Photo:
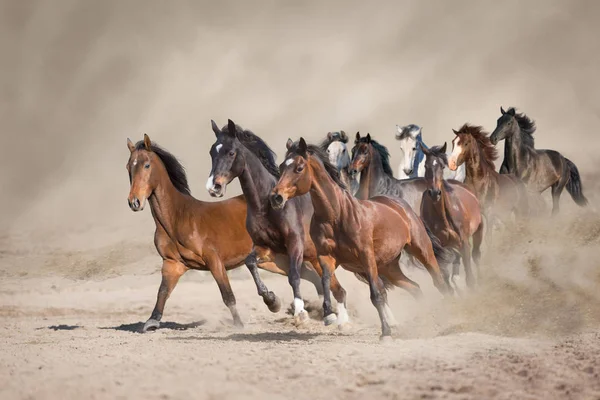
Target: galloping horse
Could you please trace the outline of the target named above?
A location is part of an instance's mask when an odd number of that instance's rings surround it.
[[[443,178],[444,168],[448,166],[446,151],[446,143],[442,146],[435,146],[429,149],[424,147],[422,149],[426,157],[425,164],[425,178],[429,188],[424,192],[421,207],[421,217],[426,225],[439,240],[444,247],[454,249],[460,253],[460,257],[456,258],[453,270],[453,276],[457,275],[461,257],[465,269],[467,285],[471,287],[474,282],[471,266],[471,246],[469,239],[473,237],[472,256],[478,269],[478,277],[480,276],[479,265],[481,254],[480,250],[483,238],[484,226],[479,202],[474,194],[464,186],[459,184],[449,185]]]
[[[130,207],[134,212],[143,210],[147,199],[156,225],[154,244],[163,260],[162,269],[162,281],[158,291],[156,304],[150,317],[143,327],[144,332],[159,328],[165,303],[182,275],[190,269],[210,271],[217,283],[224,302],[230,310],[235,326],[243,326],[236,307],[236,301],[230,285],[226,271],[241,266],[252,247],[252,242],[244,226],[247,205],[243,195],[219,202],[204,202],[197,200],[191,196],[184,168],[174,156],[151,141],[147,134],[143,140],[134,145],[128,138],[127,143],[130,153],[127,168],[131,185],[128,201]],[[271,291],[269,296],[278,304],[277,297]]]
[[[494,162],[497,158],[497,151],[482,127],[465,124],[457,131],[452,129],[456,136],[453,140],[453,149],[449,161],[449,168],[455,170],[462,164],[466,164],[466,175],[465,184],[470,186],[479,201],[487,220],[487,233],[491,235],[492,222],[497,218],[503,219],[513,212],[517,216],[529,216],[529,210],[528,194],[524,183],[512,174],[500,174],[496,172]]]
[[[258,275],[257,267],[267,268],[287,275],[294,294],[294,317],[297,324],[309,319],[300,292],[300,269],[304,262],[310,263],[319,276],[323,275],[317,257],[317,252],[309,234],[309,227],[313,212],[313,206],[309,195],[296,198],[287,207],[274,209],[269,205],[269,196],[279,177],[279,173],[274,160],[275,155],[265,142],[249,130],[244,130],[229,119],[228,124],[221,129],[212,120],[212,128],[217,138],[210,150],[212,167],[206,188],[213,197],[222,197],[228,184],[237,177],[248,203],[246,226],[253,243],[252,252],[245,261],[259,289],[259,295],[263,296],[265,303],[269,304],[270,300],[265,295],[269,293]],[[348,322],[348,315],[345,308],[346,302],[346,293],[333,273],[331,279],[332,290],[338,303],[338,317],[334,314],[325,314],[325,324],[331,324],[337,320],[340,325]]]
[[[501,115],[497,122],[497,126],[490,138],[494,145],[502,140],[506,140],[504,151],[504,159],[499,172],[513,174],[524,182],[532,189],[540,193],[551,187],[553,204],[552,215],[558,213],[561,193],[565,187],[577,205],[584,207],[589,203],[583,193],[583,188],[579,172],[575,164],[558,152],[553,150],[541,150],[535,149],[533,135],[536,129],[535,122],[522,113],[516,113],[515,108],[510,108],[506,112],[501,106]]]
[[[344,131],[340,131],[338,132],[328,132],[326,139],[322,142],[320,146],[328,155],[330,163],[336,166],[342,180],[352,194],[355,194],[358,189],[358,182],[355,176],[350,176],[349,167],[351,160],[349,152],[347,148],[348,137]]]
[[[414,124],[410,124],[405,126],[396,125],[396,132],[395,137],[399,142],[399,146],[401,150],[403,157],[398,170],[398,179],[404,179],[420,177],[425,177],[425,154],[423,150],[428,148],[423,141],[422,136],[422,128]],[[456,172],[448,169],[444,169],[444,179],[452,179],[463,182],[465,177],[465,173],[464,166],[460,166]]]
[[[382,326],[382,338],[390,338],[391,332],[388,320],[391,314],[387,307],[385,285],[380,275],[391,284],[404,288],[415,297],[419,297],[421,293],[419,286],[404,275],[399,266],[400,256],[404,247],[427,268],[437,288],[443,293],[451,292],[440,271],[429,234],[421,220],[403,200],[380,195],[368,200],[357,200],[346,190],[335,167],[330,164],[326,155],[318,146],[308,146],[301,137],[297,144],[288,139],[286,159],[280,166],[282,172],[279,181],[272,191],[270,201],[274,208],[282,208],[290,201],[309,193],[315,210],[310,227],[310,234],[317,248],[318,258],[323,270],[324,306],[325,314],[332,313],[327,281],[338,264],[350,271],[363,276],[369,283],[372,303],[378,311]]]

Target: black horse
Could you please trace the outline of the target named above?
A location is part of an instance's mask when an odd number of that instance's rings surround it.
[[[559,210],[559,201],[561,193],[565,187],[578,206],[585,206],[589,203],[583,193],[583,188],[579,172],[575,164],[558,152],[553,150],[541,150],[535,149],[533,135],[536,129],[535,122],[523,113],[516,113],[515,108],[510,108],[506,111],[501,107],[501,115],[497,122],[497,127],[489,138],[494,145],[502,140],[506,140],[503,163],[499,172],[513,174],[519,178],[532,190],[540,193],[551,187],[553,203],[552,215],[556,214]]]

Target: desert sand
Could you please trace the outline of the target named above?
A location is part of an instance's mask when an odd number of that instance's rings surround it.
[[[0,398],[5,399],[224,399],[269,398],[294,399],[488,399],[600,399],[600,216],[597,209],[600,187],[597,171],[600,91],[599,5],[590,1],[498,1],[304,2],[88,2],[64,1],[0,1],[0,123],[2,139],[0,167]],[[426,296],[420,303],[398,288],[388,295],[397,322],[392,343],[379,343],[379,322],[366,286],[341,269],[338,276],[347,291],[351,325],[343,331],[321,325],[317,292],[303,284],[312,319],[302,327],[293,326],[289,312],[270,313],[261,301],[245,266],[229,274],[245,329],[236,329],[209,273],[188,271],[168,300],[161,328],[153,333],[139,333],[153,308],[160,279],[160,259],[153,246],[154,225],[149,210],[134,214],[127,206],[126,139],[139,140],[144,132],[179,157],[186,168],[194,197],[212,202],[203,186],[210,171],[211,118],[223,125],[229,117],[265,138],[281,158],[287,137],[319,141],[331,130],[368,132],[390,148],[395,169],[399,160],[394,138],[394,124],[419,123],[428,145],[452,141],[452,130],[469,121],[493,131],[502,106],[516,106],[537,121],[536,146],[559,150],[579,166],[590,206],[580,210],[565,192],[559,217],[515,222],[501,228],[484,250],[481,283],[455,299],[442,299],[423,270],[406,267],[407,274],[422,286]],[[292,291],[284,277],[261,273],[267,285],[289,305]],[[235,182],[227,196],[240,193]]]

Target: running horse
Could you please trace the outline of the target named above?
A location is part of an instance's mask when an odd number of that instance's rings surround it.
[[[347,191],[335,167],[329,163],[327,155],[317,146],[309,146],[302,137],[297,144],[288,139],[285,161],[280,165],[281,177],[271,193],[270,201],[274,209],[284,209],[289,202],[309,193],[315,211],[310,226],[310,234],[317,249],[318,258],[323,270],[324,302],[323,306],[326,316],[331,310],[328,280],[339,263],[343,268],[361,276],[369,282],[371,301],[378,311],[382,327],[382,339],[389,339],[391,335],[389,322],[391,314],[387,306],[385,284],[383,278],[391,284],[404,288],[415,297],[422,295],[419,286],[404,275],[399,266],[399,259],[404,248],[413,254],[428,270],[436,287],[444,294],[453,291],[441,274],[434,252],[432,242],[421,220],[404,200],[383,196],[379,196],[366,200],[358,200]]]
[[[244,226],[247,205],[243,195],[219,202],[202,202],[191,196],[184,168],[174,156],[156,144],[145,134],[144,139],[135,144],[128,138],[127,143],[130,153],[126,167],[128,172],[131,186],[128,198],[129,207],[134,211],[142,211],[148,201],[156,226],[154,242],[157,250],[162,259],[162,280],[158,291],[156,303],[151,315],[143,327],[143,332],[159,328],[166,301],[184,273],[191,269],[211,272],[220,290],[223,301],[230,311],[235,325],[239,327],[244,326],[236,307],[236,300],[228,280],[227,271],[243,265],[252,247],[252,242]],[[267,296],[271,301],[271,308],[273,312],[280,307],[280,302],[273,292],[268,292]]]
[[[529,216],[529,204],[527,188],[521,180],[512,174],[501,174],[496,171],[494,162],[497,158],[497,151],[482,127],[465,124],[457,131],[453,129],[455,136],[452,143],[453,147],[448,163],[450,169],[455,170],[462,164],[466,165],[466,174],[465,183],[472,189],[480,203],[484,215],[487,219],[487,232],[491,236],[491,229],[495,219],[503,220],[511,214],[523,217]]]
[[[476,197],[466,186],[457,184],[451,186],[444,178],[444,170],[448,165],[446,150],[447,146],[445,142],[443,146],[435,146],[430,148],[422,147],[425,158],[425,178],[427,182],[428,188],[423,194],[421,206],[421,217],[426,225],[439,240],[444,247],[453,249],[460,254],[455,260],[452,276],[458,275],[458,269],[462,258],[466,276],[466,282],[469,287],[473,286],[474,280],[471,268],[471,255],[478,269],[478,278],[480,277],[479,264],[481,256],[481,246],[483,238],[484,226],[479,202]],[[472,247],[470,243],[471,237],[473,242]]]
[[[349,172],[349,168],[351,160],[347,146],[348,138],[344,131],[337,132],[328,132],[327,136],[320,146],[328,155],[330,163],[336,166],[342,180],[351,193],[355,194],[358,189],[358,182],[355,176],[351,176]]]
[[[308,317],[300,291],[300,269],[304,263],[308,263],[321,276],[321,267],[317,259],[317,252],[309,234],[309,227],[313,212],[313,206],[309,195],[296,198],[284,208],[273,209],[269,203],[269,196],[279,177],[279,173],[275,160],[275,154],[262,139],[249,130],[244,130],[229,119],[228,123],[220,130],[213,120],[211,125],[217,139],[210,149],[212,166],[206,187],[212,197],[222,197],[228,184],[235,178],[239,178],[242,190],[248,202],[246,221],[246,228],[252,240],[252,250],[245,262],[259,288],[259,295],[264,296],[269,293],[263,286],[257,271],[258,267],[286,271],[293,290],[294,300],[294,319],[297,324],[303,323]],[[332,313],[324,315],[324,322],[328,325],[337,321],[340,326],[349,321],[345,307],[346,303],[346,293],[333,273],[331,279],[331,287],[338,304],[338,316]]]
[[[550,187],[553,203],[552,215],[558,214],[559,209],[560,197],[565,187],[576,204],[583,207],[587,205],[588,201],[583,193],[583,187],[578,169],[574,163],[555,150],[539,150],[535,148],[533,135],[536,130],[535,122],[522,113],[516,113],[515,108],[509,108],[507,112],[501,107],[501,115],[497,121],[497,126],[490,138],[492,144],[496,145],[500,140],[506,140],[504,151],[504,159],[499,172],[506,174],[512,174],[519,178],[531,189],[541,193]]]

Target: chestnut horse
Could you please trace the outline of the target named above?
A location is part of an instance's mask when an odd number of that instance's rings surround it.
[[[318,274],[322,275],[321,267],[317,259],[317,252],[309,234],[309,226],[314,211],[309,195],[297,198],[284,208],[273,209],[269,203],[269,196],[279,177],[279,173],[274,160],[275,155],[263,140],[249,130],[243,130],[231,120],[220,130],[213,120],[212,127],[217,139],[210,150],[212,161],[212,167],[206,188],[213,197],[223,197],[227,185],[237,177],[248,202],[246,226],[253,243],[252,252],[245,261],[254,278],[260,280],[256,267],[289,271],[288,276],[294,297],[294,317],[297,323],[302,323],[308,318],[300,292],[300,269],[304,263],[308,262]],[[347,294],[332,273],[331,286],[335,297],[338,302],[338,316],[332,313],[324,315],[327,326],[337,320],[340,325],[349,321],[345,307]],[[259,290],[262,297],[267,292]]]
[[[446,142],[444,145],[428,148],[424,146],[420,147],[425,155],[425,178],[427,182],[428,188],[423,194],[421,206],[421,217],[426,225],[439,240],[444,247],[455,249],[461,256],[456,258],[453,270],[453,276],[457,275],[461,257],[464,265],[467,286],[472,287],[474,283],[473,274],[471,268],[471,249],[473,259],[478,269],[478,279],[480,275],[479,266],[481,255],[480,250],[483,238],[484,226],[479,202],[474,194],[463,185],[450,185],[443,178],[445,169],[448,165],[446,150]],[[472,236],[473,244],[472,249],[469,241]]]
[[[130,207],[134,212],[143,210],[147,199],[156,225],[154,244],[163,260],[162,269],[162,281],[158,291],[156,304],[150,317],[143,327],[144,332],[159,328],[165,303],[182,275],[190,269],[210,271],[217,283],[224,302],[230,311],[236,326],[243,326],[236,307],[236,301],[230,285],[226,271],[241,266],[251,250],[252,243],[244,225],[247,206],[243,196],[239,196],[220,202],[204,202],[197,200],[191,196],[184,168],[174,156],[151,141],[147,134],[135,146],[128,138],[127,143],[130,153],[127,168],[131,185],[128,201]],[[273,302],[279,304],[279,300],[273,293],[269,292]]]
[[[453,149],[449,159],[449,168],[455,170],[464,163],[466,167],[466,174],[465,183],[473,190],[479,201],[487,220],[487,231],[490,236],[493,221],[498,218],[501,220],[506,218],[511,214],[524,217],[529,215],[529,205],[527,188],[521,180],[511,174],[500,174],[496,172],[494,162],[497,158],[497,151],[482,127],[465,124],[457,131],[452,129],[456,136],[453,140]]]
[[[422,292],[417,284],[404,275],[399,266],[400,256],[404,247],[425,266],[431,275],[435,286],[444,294],[452,291],[443,278],[436,260],[431,240],[421,220],[404,200],[383,196],[374,197],[369,200],[358,200],[347,191],[335,167],[329,163],[327,155],[317,146],[308,146],[302,137],[297,144],[288,139],[286,159],[280,166],[281,176],[270,197],[272,207],[281,209],[289,202],[308,193],[315,209],[310,226],[310,234],[317,248],[318,258],[323,270],[324,304],[325,315],[331,312],[329,287],[326,283],[338,264],[349,271],[362,275],[369,283],[372,303],[378,311],[382,327],[382,338],[390,338],[391,332],[388,320],[390,314],[386,308],[386,290],[380,275],[392,284],[405,289],[417,298]]]

